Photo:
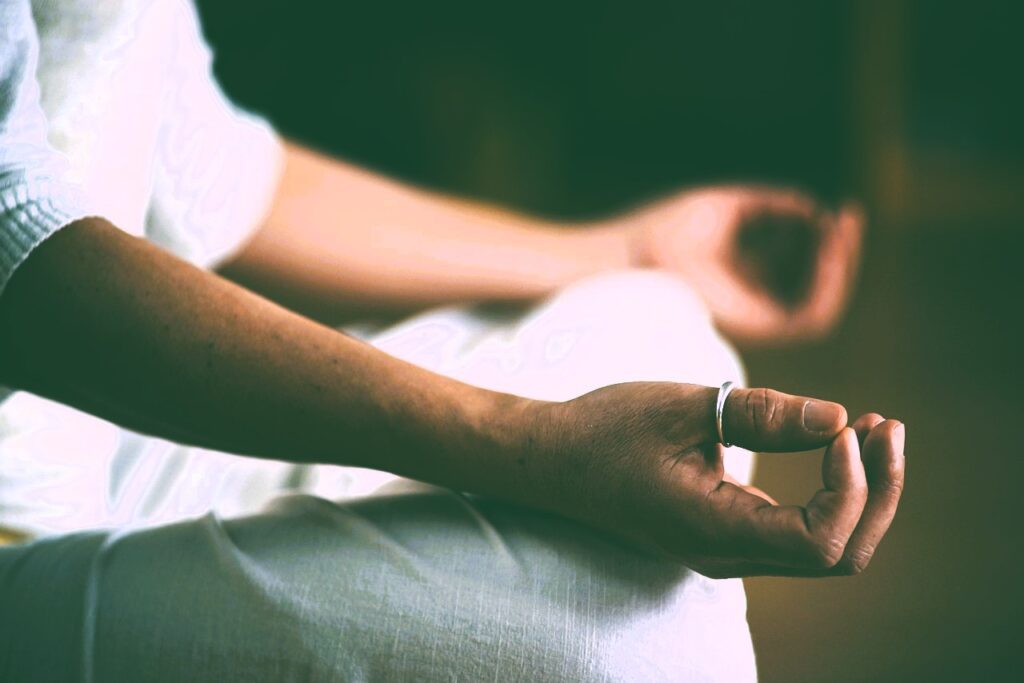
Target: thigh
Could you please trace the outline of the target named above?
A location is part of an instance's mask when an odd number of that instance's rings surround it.
[[[566,520],[506,505],[419,486],[411,490],[338,503],[307,496],[286,496],[261,514],[226,521],[213,516],[141,531],[70,536],[0,550],[0,598],[5,616],[0,632],[7,647],[2,671],[18,673],[12,680],[168,681],[519,680],[572,681],[753,680],[754,664],[740,582],[708,580],[677,565],[637,553],[606,536]]]

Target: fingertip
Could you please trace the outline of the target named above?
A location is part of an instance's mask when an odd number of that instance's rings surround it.
[[[846,408],[840,404],[828,401],[811,399],[804,402],[802,414],[802,422],[805,429],[812,434],[819,436],[837,435],[846,426],[848,418]]]
[[[871,412],[860,416],[851,426],[857,434],[858,439],[862,444],[872,429],[885,420],[883,416],[877,413]]]
[[[822,464],[822,476],[827,488],[836,491],[854,491],[861,492],[866,489],[866,478],[860,455],[860,449],[855,431],[849,427],[843,427],[829,446]]]
[[[902,454],[904,454],[906,433],[905,425],[900,421],[893,429],[893,434],[894,448],[896,452]]]
[[[852,461],[854,458],[859,459],[860,446],[854,430],[849,427],[843,427],[828,446],[827,451],[834,460]]]
[[[859,450],[859,445],[855,431],[850,427],[843,427],[836,436],[834,443],[842,447],[844,450],[855,453]]]
[[[860,230],[866,222],[866,215],[863,205],[858,202],[852,201],[844,203],[839,212],[838,219],[839,224],[844,227],[851,230]]]
[[[901,421],[894,419],[885,419],[875,424],[869,432],[865,441],[866,445],[869,443],[873,444],[877,440],[883,440],[892,446],[892,450],[897,454],[902,453],[905,443],[905,426]]]
[[[881,414],[874,412],[870,412],[859,416],[852,426],[855,431],[859,431],[863,428],[867,428],[869,430],[886,419]]]
[[[883,483],[891,490],[894,484],[901,489],[905,470],[904,448],[905,442],[905,427],[901,421],[890,419],[877,425],[866,438],[863,449],[863,459],[870,478],[877,483]]]

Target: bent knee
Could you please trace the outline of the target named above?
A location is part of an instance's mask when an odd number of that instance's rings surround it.
[[[562,289],[549,301],[549,305],[564,315],[596,316],[606,318],[650,321],[650,314],[673,312],[696,323],[702,321],[709,324],[710,316],[704,303],[696,292],[681,276],[665,271],[646,269],[628,269],[603,272],[583,278]]]
[[[420,564],[440,571],[424,571],[425,580],[388,608],[403,616],[399,627],[389,620],[388,629],[401,629],[401,641],[409,645],[408,657],[378,662],[394,677],[575,681],[672,681],[676,680],[749,681],[757,679],[741,580],[711,580],[667,560],[652,557],[609,536],[572,521],[485,499],[460,497],[458,512],[444,522],[448,531],[442,542],[412,544],[411,535],[403,544],[415,551]],[[435,654],[427,669],[404,668],[423,666],[422,649],[429,646]],[[403,538],[392,521],[387,533],[394,538]],[[429,503],[447,506],[444,498]]]
[[[132,676],[159,667],[170,681],[187,670],[197,652],[203,661],[189,672],[190,680],[279,680],[284,672],[309,680],[448,680],[653,681],[691,679],[733,681],[754,680],[754,664],[741,581],[713,581],[666,561],[647,556],[589,528],[561,518],[437,490],[336,504],[298,495],[265,514],[226,523],[212,517],[132,535],[106,546],[94,588],[98,612],[93,657],[99,680],[133,680]],[[125,631],[124,624],[148,623],[148,629]]]
[[[726,380],[743,383],[744,372],[737,353],[715,330],[704,304],[690,286],[678,276],[661,271],[629,270],[605,273],[584,279],[566,288],[534,312],[523,324],[519,338],[520,344],[534,350],[539,370],[553,383],[555,377],[562,394],[544,398],[565,399],[608,384],[632,381],[669,381],[717,386]]]

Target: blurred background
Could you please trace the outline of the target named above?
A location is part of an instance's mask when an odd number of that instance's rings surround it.
[[[976,0],[970,3],[908,0],[738,2],[547,2],[487,3],[453,0],[398,4],[252,0],[244,4],[199,0],[205,31],[216,51],[216,75],[235,102],[267,115],[284,133],[357,163],[420,185],[551,217],[578,219],[607,215],[681,187],[727,180],[794,184],[833,202],[852,196],[864,200],[871,218],[861,282],[847,317],[828,341],[794,348],[744,350],[751,383],[842,401],[855,415],[872,409],[907,423],[909,484],[894,526],[868,571],[860,577],[820,581],[748,580],[749,612],[763,681],[1014,680],[1021,638],[1023,543],[1018,485],[1024,466],[1018,430],[1024,407],[1017,366],[1022,348],[1021,263],[1024,246],[1024,42],[1019,37],[1024,11],[1019,3]],[[809,455],[762,457],[756,483],[787,503],[805,500],[819,485],[819,456]]]

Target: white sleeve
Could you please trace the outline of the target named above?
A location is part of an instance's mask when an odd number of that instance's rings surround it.
[[[260,225],[277,188],[284,148],[268,123],[235,108],[220,91],[212,72],[212,55],[204,39],[191,0],[141,0],[106,2],[91,0],[33,3],[42,48],[39,72],[43,108],[49,120],[51,143],[69,157],[74,177],[81,181],[91,206],[99,207],[120,229],[149,239],[180,257],[202,266],[214,265],[239,247]]]
[[[89,214],[84,210],[77,191],[68,179],[68,163],[48,144],[46,119],[40,106],[36,70],[38,58],[38,41],[28,0],[0,0],[0,293],[4,289],[14,272],[34,248],[63,226]]]
[[[234,253],[261,226],[276,191],[283,162],[283,146],[269,123],[232,105],[214,79],[211,51],[205,42],[194,7],[188,0],[171,0],[168,34],[173,36],[166,102],[157,141],[152,195],[146,221],[146,235],[178,255],[206,268],[216,264]]]

